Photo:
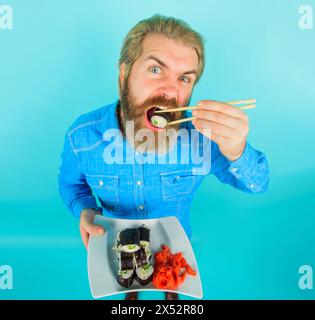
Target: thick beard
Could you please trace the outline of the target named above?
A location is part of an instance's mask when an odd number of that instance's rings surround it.
[[[150,153],[157,153],[158,155],[162,155],[172,150],[177,141],[177,136],[180,124],[171,125],[166,129],[155,132],[149,129],[144,122],[144,118],[146,115],[146,111],[151,107],[158,105],[162,105],[171,108],[177,107],[176,99],[169,100],[162,96],[155,97],[147,99],[144,103],[137,105],[134,102],[134,98],[129,89],[128,77],[124,82],[121,94],[121,99],[118,110],[117,109],[120,127],[122,132],[134,149],[141,153],[145,152]],[[169,121],[173,121],[182,118],[184,112],[177,112],[173,113],[168,113]],[[145,139],[136,139],[138,132],[141,138],[144,131],[151,134]],[[129,124],[133,124],[132,129]],[[150,137],[155,139],[149,139]],[[143,136],[146,137],[145,133]],[[128,122],[126,127],[127,120]]]

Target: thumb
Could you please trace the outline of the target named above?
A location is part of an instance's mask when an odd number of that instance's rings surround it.
[[[103,226],[97,224],[91,223],[90,222],[86,224],[85,228],[87,232],[91,235],[99,235],[104,234],[105,230]]]

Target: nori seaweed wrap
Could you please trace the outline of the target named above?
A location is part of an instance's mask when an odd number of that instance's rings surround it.
[[[129,228],[131,229],[126,229],[120,232],[118,236],[118,246],[122,251],[129,252],[133,252],[137,251],[140,247],[140,232],[138,228]]]
[[[150,241],[150,229],[146,228],[148,227],[142,226],[139,228],[140,234],[140,241],[145,241],[149,243]]]
[[[122,251],[121,253],[120,251],[120,271],[126,270],[130,270],[134,268],[134,258],[133,253],[127,253]]]
[[[128,288],[132,285],[134,278],[134,270],[132,269],[133,270],[118,271],[117,278],[118,283],[122,286]]]
[[[139,247],[141,248],[137,251],[133,253],[135,257],[136,265],[137,267],[141,267],[143,265],[147,264],[148,260],[148,258],[145,249],[143,247]]]
[[[136,269],[135,279],[136,279],[139,284],[144,285],[145,285],[152,281],[154,270],[153,266],[151,264],[147,264],[142,266],[141,267]]]
[[[146,227],[144,225],[140,227],[139,226],[140,236],[140,246],[145,249],[146,256],[147,258],[147,262],[149,262],[152,256],[151,254],[150,245],[150,229]]]

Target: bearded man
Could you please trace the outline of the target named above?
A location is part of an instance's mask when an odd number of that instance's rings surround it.
[[[213,174],[223,183],[229,184],[238,189],[252,194],[265,192],[268,186],[269,176],[267,161],[265,155],[251,146],[247,140],[249,125],[248,118],[244,112],[226,103],[206,99],[198,102],[198,109],[193,111],[194,121],[172,124],[162,128],[154,125],[151,120],[157,110],[189,106],[192,93],[204,70],[205,60],[203,37],[182,20],[163,16],[157,14],[136,24],[129,32],[124,41],[119,60],[119,98],[110,104],[81,116],[72,124],[66,135],[59,176],[59,191],[65,203],[74,216],[80,219],[80,230],[83,243],[87,247],[90,235],[100,235],[107,231],[101,226],[93,223],[96,214],[117,218],[136,219],[158,218],[168,216],[176,216],[190,240],[192,236],[190,221],[190,208],[193,196],[206,175]],[[167,123],[183,118],[187,115],[183,112],[164,112],[163,116]],[[178,294],[166,292],[165,299],[178,299]],[[137,291],[127,294],[126,299],[137,299]],[[195,163],[201,150],[203,154],[203,161]]]

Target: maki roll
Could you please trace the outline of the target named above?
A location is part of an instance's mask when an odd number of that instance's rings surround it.
[[[139,228],[140,234],[140,244],[142,248],[144,248],[146,255],[148,264],[152,256],[151,254],[150,245],[150,229],[144,226],[142,226]]]
[[[121,286],[129,288],[132,284],[135,277],[141,285],[145,285],[152,281],[154,268],[150,263],[150,260],[152,256],[150,248],[150,229],[143,225],[139,226],[141,227],[125,229],[117,233],[116,243],[113,248],[116,253],[118,261],[118,266],[117,281]]]
[[[154,127],[163,128],[165,128],[167,125],[167,121],[164,117],[156,115],[152,116],[150,120]]]
[[[122,271],[126,270],[130,270],[134,268],[134,257],[132,253],[128,253],[121,251],[123,252],[119,252],[119,270]]]
[[[138,283],[142,285],[145,285],[152,281],[154,270],[153,266],[152,265],[148,263],[136,269],[136,273],[135,277]]]
[[[150,247],[149,245],[145,245],[141,247],[145,250],[145,251],[147,263],[149,263],[152,257],[151,250],[150,251]]]
[[[117,280],[120,285],[124,287],[128,288],[132,285],[134,278],[134,270],[132,269],[130,270],[128,270],[118,271]]]
[[[118,233],[117,241],[118,243],[118,249],[121,251],[128,252],[130,253],[139,250],[140,246],[140,232],[138,228],[129,228],[131,229],[126,229]]]
[[[146,252],[144,248],[142,246],[138,251],[134,252],[135,262],[137,268],[138,266],[138,268],[148,263],[148,260]]]
[[[138,229],[140,232],[140,244],[147,244],[145,243],[149,244],[150,242],[150,229],[146,228],[148,227],[142,226]]]

